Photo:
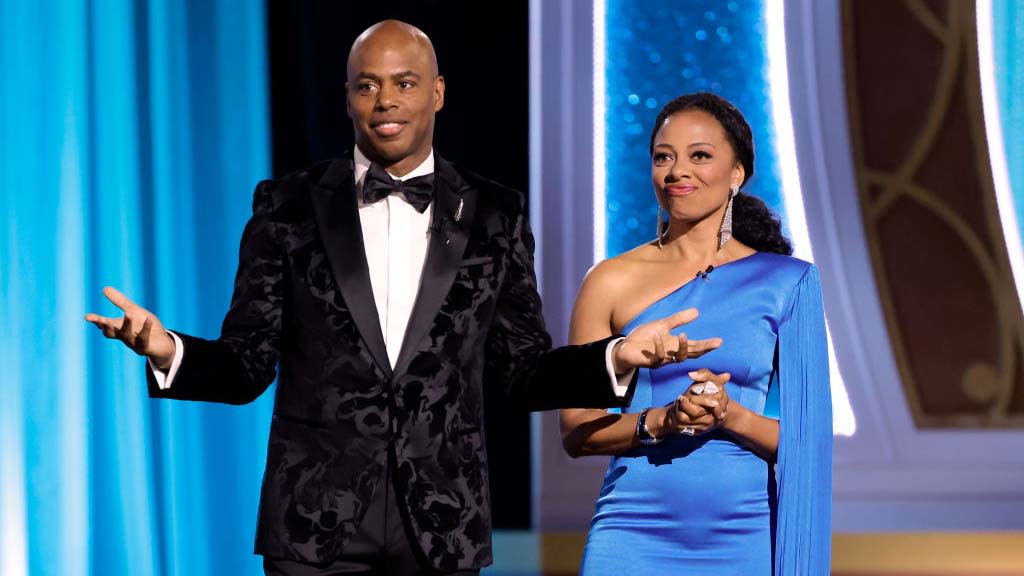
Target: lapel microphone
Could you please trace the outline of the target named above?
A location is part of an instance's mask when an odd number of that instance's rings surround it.
[[[696,273],[696,277],[701,279],[708,280],[709,274],[713,271],[714,267],[713,265],[709,265],[704,271],[699,271]]]
[[[446,245],[450,245],[453,237],[452,233],[448,230],[449,220],[447,217],[442,217],[438,225],[434,226],[433,225],[428,228],[433,234],[436,234],[443,238],[443,243]]]

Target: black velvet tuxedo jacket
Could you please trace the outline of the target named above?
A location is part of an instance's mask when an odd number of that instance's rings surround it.
[[[534,410],[568,407],[609,407],[629,402],[613,395],[603,360],[607,341],[550,351],[533,269],[533,243],[520,194],[459,168],[435,155],[435,196],[430,240],[420,288],[395,368],[390,367],[372,293],[358,214],[352,159],[334,160],[256,187],[252,215],[243,235],[233,298],[217,341],[183,335],[184,357],[171,388],[159,390],[150,375],[151,396],[243,404],[257,398],[279,374],[257,530],[256,553],[318,564],[334,560],[355,532],[390,457],[398,496],[409,516],[416,543],[433,566],[445,570],[478,568],[490,564],[490,514],[487,465],[482,426],[484,385],[504,388],[510,404]]]

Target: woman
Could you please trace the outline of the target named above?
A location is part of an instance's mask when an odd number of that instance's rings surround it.
[[[722,337],[721,348],[676,364],[669,353],[660,368],[642,369],[630,407],[620,414],[590,409],[563,410],[561,416],[564,446],[570,455],[612,455],[586,545],[582,569],[583,574],[613,574],[647,568],[691,575],[828,574],[830,548],[831,410],[825,326],[817,269],[811,264],[788,256],[793,251],[777,220],[759,199],[739,191],[755,170],[750,126],[734,106],[714,94],[696,93],[673,99],[659,114],[650,141],[652,179],[659,207],[658,239],[597,265],[583,282],[573,314],[569,340],[580,344],[618,333],[628,334],[643,322],[692,307],[695,318],[685,328],[689,338]]]

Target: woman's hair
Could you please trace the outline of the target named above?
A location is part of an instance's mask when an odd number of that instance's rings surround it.
[[[654,143],[657,132],[668,118],[676,113],[688,110],[701,110],[715,118],[722,127],[738,161],[744,168],[744,181],[741,186],[751,179],[754,173],[754,150],[752,132],[748,123],[736,107],[718,95],[706,92],[699,92],[679,96],[666,104],[657,117],[650,139],[650,153],[653,154]],[[758,251],[791,255],[793,250],[790,240],[783,235],[780,220],[764,203],[761,199],[741,191],[733,200],[732,233],[735,238]]]

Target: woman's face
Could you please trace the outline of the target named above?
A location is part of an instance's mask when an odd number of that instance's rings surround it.
[[[694,223],[707,218],[724,209],[732,186],[743,183],[744,170],[726,136],[725,130],[713,116],[703,110],[691,109],[673,114],[666,119],[655,136],[652,160],[652,180],[659,203],[667,209],[673,219]]]

